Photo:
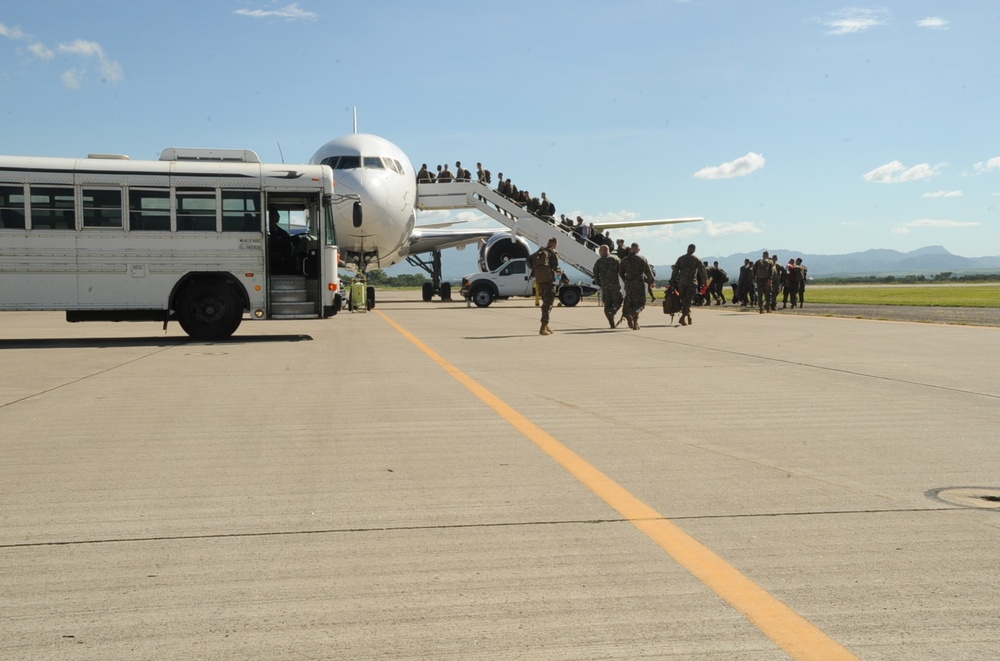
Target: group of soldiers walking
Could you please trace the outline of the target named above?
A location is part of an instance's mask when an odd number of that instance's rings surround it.
[[[641,256],[638,243],[632,243],[630,247],[613,253],[607,245],[599,246],[599,257],[593,266],[593,279],[600,289],[605,315],[611,328],[616,328],[623,318],[633,330],[640,330],[639,317],[645,306],[647,292],[652,293],[655,274],[645,257]],[[807,270],[801,259],[791,260],[784,267],[765,250],[761,258],[752,264],[748,258],[741,269],[738,282],[734,286],[734,303],[739,302],[744,306],[757,304],[761,314],[777,309],[777,297],[784,291],[783,308],[791,297],[791,308],[803,306]],[[697,297],[706,295],[713,282],[709,272],[720,270],[717,264],[710,268],[695,255],[696,245],[691,243],[673,266],[669,284],[679,297],[680,326],[692,325],[691,306]],[[541,335],[552,335],[549,325],[551,310],[554,304],[557,277],[560,272],[557,249],[559,240],[552,236],[545,246],[529,256],[527,263],[535,279],[541,301]],[[614,319],[620,309],[622,313],[621,320]]]
[[[761,258],[753,263],[747,258],[740,270],[739,278],[735,287],[734,302],[740,302],[741,306],[757,306],[760,314],[776,310],[778,297],[782,295],[782,308],[786,308],[791,300],[791,308],[803,307],[808,270],[800,258],[790,260],[784,267],[779,261],[777,255],[769,255],[768,251],[764,251]]]
[[[620,254],[612,253],[607,245],[599,246],[599,256],[593,267],[593,279],[600,289],[606,318],[611,328],[616,328],[623,318],[633,330],[640,330],[639,316],[645,307],[647,291],[651,293],[656,275],[645,257],[641,256],[638,243],[633,243]],[[694,298],[708,283],[707,269],[695,253],[696,246],[692,243],[674,265],[670,283],[678,292],[680,299],[680,325],[686,326],[692,325],[691,306]],[[555,299],[556,275],[559,271],[557,247],[559,241],[554,237],[549,239],[545,247],[532,254],[527,261],[535,279],[541,300],[541,335],[552,335],[549,325],[551,311]],[[615,320],[618,310],[622,311],[621,319]]]

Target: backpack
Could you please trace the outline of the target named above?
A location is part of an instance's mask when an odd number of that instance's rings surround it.
[[[769,279],[772,275],[772,268],[770,262],[761,258],[754,265],[754,274],[757,279]]]
[[[532,273],[536,280],[540,282],[551,282],[553,279],[553,270],[549,262],[549,252],[545,249],[540,249],[527,258],[527,264],[532,271]]]
[[[681,311],[682,307],[681,300],[678,290],[673,287],[668,287],[664,293],[663,304],[663,313],[673,315]]]

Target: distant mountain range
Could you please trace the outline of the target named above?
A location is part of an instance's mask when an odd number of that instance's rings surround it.
[[[962,273],[989,273],[1000,272],[1000,256],[969,258],[952,254],[942,246],[929,246],[905,253],[886,249],[874,249],[862,252],[839,255],[823,255],[804,253],[792,250],[770,250],[771,254],[777,253],[782,264],[787,264],[788,260],[801,257],[808,268],[810,277],[844,277],[877,275],[935,275],[943,272]],[[478,252],[473,246],[461,251],[450,249],[444,252],[442,261],[444,278],[455,283],[463,276],[478,270],[477,262]],[[731,281],[735,280],[745,259],[754,261],[760,257],[764,249],[753,252],[723,256],[710,256],[700,255],[703,260],[709,262],[718,261],[727,272]],[[422,273],[420,269],[404,263],[386,270],[391,276],[403,273]],[[666,279],[670,271],[670,264],[654,265],[658,278]]]
[[[788,260],[801,257],[808,270],[810,278],[819,277],[842,277],[880,275],[934,275],[944,272],[961,273],[983,273],[1000,272],[1000,256],[969,258],[952,254],[942,246],[928,246],[905,253],[887,249],[874,249],[862,252],[839,255],[822,255],[803,253],[791,250],[771,250],[771,254],[777,254],[781,263],[786,265]],[[717,260],[733,280],[746,258],[754,261],[760,257],[764,249],[752,253],[736,254],[723,257],[719,256],[701,257],[711,263]],[[657,270],[658,274],[670,271],[668,264],[665,271]]]

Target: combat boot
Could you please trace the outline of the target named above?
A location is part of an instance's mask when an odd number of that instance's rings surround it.
[[[539,334],[542,335],[546,335],[548,334],[547,329],[547,325],[543,323],[542,323],[540,327]]]
[[[545,334],[548,335],[554,334],[550,327],[546,324],[544,326]]]
[[[614,314],[612,313],[606,313],[606,317],[608,320],[609,324],[612,329],[616,327],[616,323],[615,321]]]

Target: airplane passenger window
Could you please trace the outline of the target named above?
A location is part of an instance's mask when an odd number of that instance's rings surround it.
[[[385,169],[385,166],[380,157],[364,157],[364,167],[370,169]]]

